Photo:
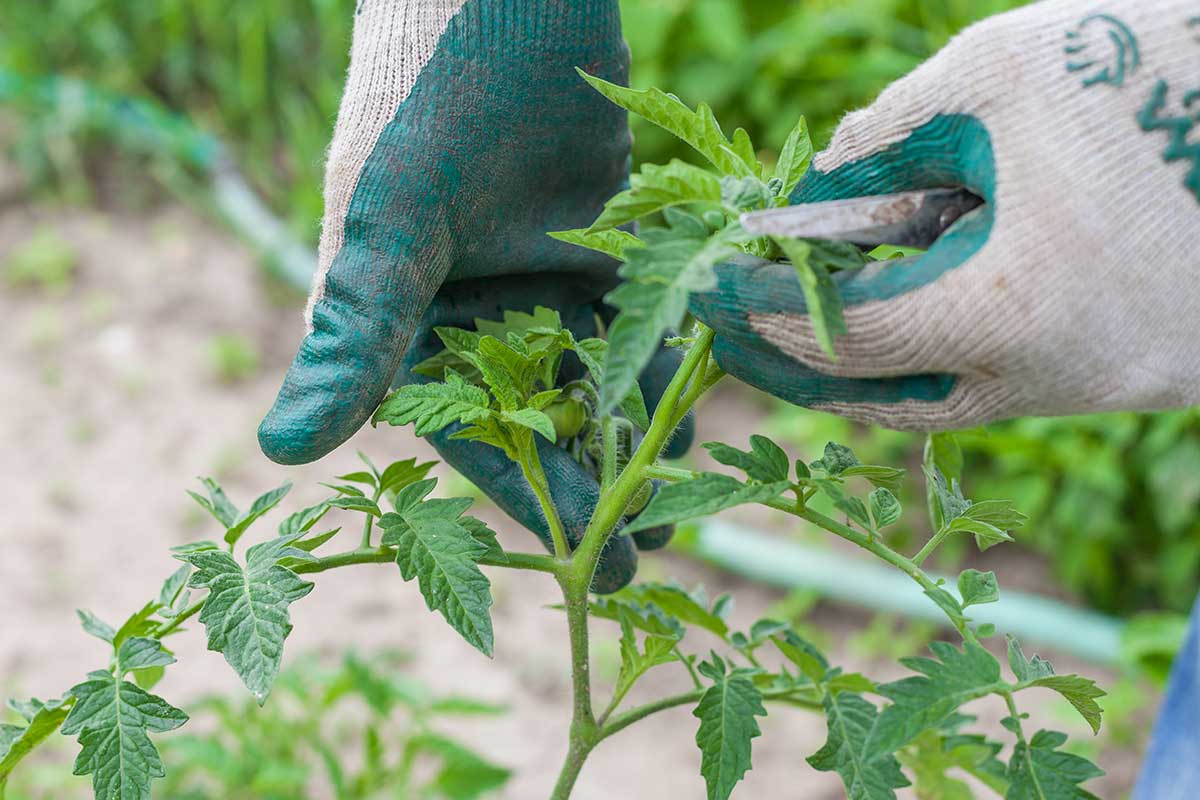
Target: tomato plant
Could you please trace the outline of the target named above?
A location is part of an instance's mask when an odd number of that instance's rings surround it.
[[[888,546],[885,529],[899,521],[901,469],[862,463],[848,447],[830,442],[815,459],[794,461],[769,437],[752,436],[747,449],[717,441],[704,446],[730,473],[696,472],[662,463],[659,456],[681,420],[724,375],[711,354],[715,332],[685,318],[689,293],[712,288],[714,265],[740,253],[791,261],[826,349],[845,327],[831,271],[860,266],[871,258],[851,249],[749,235],[737,221],[744,210],[782,205],[807,168],[812,150],[803,121],[793,129],[769,177],[744,130],[727,139],[707,107],[694,110],[659,90],[634,91],[588,78],[606,97],[683,139],[709,162],[707,168],[678,161],[644,167],[590,229],[555,234],[562,239],[606,252],[623,261],[621,285],[606,298],[619,311],[603,339],[577,339],[551,308],[476,325],[478,330],[436,329],[447,349],[415,370],[432,380],[400,387],[380,404],[374,422],[413,426],[420,437],[455,428],[453,436],[498,448],[521,470],[536,496],[552,537],[551,554],[505,551],[488,525],[467,514],[472,500],[437,498],[429,464],[410,459],[339,476],[329,499],[288,516],[275,533],[242,550],[242,543],[254,523],[286,497],[286,483],[240,510],[210,479],[194,497],[218,522],[224,537],[174,548],[181,565],[149,602],[117,627],[81,612],[83,629],[111,644],[111,659],[57,700],[13,703],[27,724],[0,728],[0,787],[20,760],[56,731],[79,738],[76,774],[91,774],[97,798],[145,798],[165,769],[151,736],[184,726],[188,715],[151,691],[174,657],[165,644],[192,617],[204,627],[209,649],[221,652],[261,706],[279,675],[283,645],[291,630],[289,607],[312,591],[311,575],[356,565],[393,564],[458,634],[487,656],[494,647],[488,569],[526,570],[557,581],[569,636],[573,694],[567,751],[551,800],[569,798],[586,760],[597,746],[650,715],[681,705],[693,707],[703,780],[710,800],[726,800],[751,766],[752,746],[770,706],[823,715],[828,741],[806,760],[816,770],[837,772],[850,798],[889,798],[915,780],[921,797],[969,796],[970,788],[948,772],[962,772],[1009,800],[1091,797],[1080,784],[1103,773],[1087,760],[1063,749],[1067,736],[1051,730],[1028,731],[1017,700],[1038,687],[1060,693],[1098,731],[1103,693],[1090,678],[1056,674],[1048,662],[1007,639],[1008,676],[985,643],[998,634],[991,625],[973,623],[969,607],[999,599],[996,574],[967,569],[950,588],[931,578],[921,565],[947,539],[970,535],[982,550],[1009,540],[1026,518],[1006,500],[970,501],[961,490],[961,455],[952,436],[931,436],[924,463],[932,536],[911,556]],[[748,504],[764,505],[846,540],[909,576],[942,612],[958,641],[932,643],[930,655],[900,659],[912,675],[886,683],[840,669],[787,623],[763,618],[744,631],[731,629],[728,597],[710,599],[672,584],[639,584],[602,597],[589,591],[607,541]],[[599,478],[599,500],[583,537],[571,542],[551,496],[536,444],[539,438],[563,447]],[[594,620],[614,622],[619,632],[620,671],[610,698],[593,696],[588,644]],[[636,379],[664,341],[686,351],[679,369],[650,414]],[[991,695],[1004,700],[1009,745],[974,731],[964,706]],[[675,664],[684,683],[677,692],[632,707],[625,702],[630,690],[647,672]],[[342,535],[318,524],[332,507],[362,514],[363,532],[353,547],[325,553]],[[635,236],[621,226],[661,211],[667,224]],[[698,654],[685,639],[690,629],[708,632],[721,646]],[[809,502],[819,494],[832,501],[840,520],[814,510]],[[577,358],[586,376],[562,382],[561,365]]]

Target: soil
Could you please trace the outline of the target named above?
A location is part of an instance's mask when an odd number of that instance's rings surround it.
[[[25,201],[14,176],[0,171],[0,263],[39,229],[50,230],[78,254],[77,270],[65,291],[0,288],[0,314],[7,332],[0,340],[0,492],[3,496],[0,553],[0,693],[55,696],[105,659],[104,645],[80,632],[73,609],[85,608],[116,621],[146,601],[175,566],[166,548],[217,533],[185,493],[197,476],[214,475],[239,504],[288,478],[297,486],[284,504],[291,511],[328,494],[317,482],[358,468],[357,449],[377,460],[435,454],[406,430],[369,428],[318,464],[285,469],[266,460],[256,448],[255,425],[269,406],[302,331],[301,298],[283,294],[264,279],[256,258],[218,226],[178,206],[106,212]],[[508,716],[470,721],[455,732],[516,772],[505,798],[546,797],[565,749],[568,691],[566,627],[559,613],[546,607],[558,599],[549,579],[494,571],[496,654],[491,663],[453,634],[391,566],[370,566],[325,574],[310,597],[294,605],[287,661],[302,653],[399,648],[413,653],[412,675],[439,690],[461,689],[512,706]],[[690,708],[658,714],[601,747],[584,770],[576,796],[581,800],[704,796]],[[824,742],[824,723],[810,714],[780,708],[764,721],[754,748],[755,769],[735,793],[739,798],[842,798],[837,777],[815,772],[803,760]],[[198,629],[175,640],[180,663],[169,670],[159,692],[183,707],[200,693],[245,691],[219,654],[207,652]],[[779,594],[667,554],[644,559],[643,574],[737,594],[736,621],[746,626],[780,598]],[[885,678],[903,671],[852,644],[872,618],[860,610],[819,603],[805,621],[828,632],[836,662]],[[740,441],[752,431],[762,403],[747,401],[746,390],[732,387],[711,400],[721,411],[703,416],[702,437]],[[233,333],[253,343],[261,362],[253,374],[230,384],[219,379],[208,352],[215,336]],[[1110,776],[1090,787],[1105,798],[1127,794],[1136,770],[1138,746],[1104,747],[1100,760]],[[499,530],[505,547],[529,549],[530,537],[483,503],[476,512]],[[612,680],[616,660],[611,631],[598,622],[598,684]],[[1036,721],[1079,734],[1084,726],[1056,705],[1032,709]],[[685,687],[683,670],[662,667],[644,689],[657,693]],[[998,733],[1002,708],[984,703],[977,709],[984,727]],[[1014,571],[1044,575],[1038,562],[1020,555]],[[463,481],[448,477],[440,491],[462,493]],[[1093,666],[1077,665],[1107,683],[1115,676]],[[1077,666],[1061,658],[1060,672]]]

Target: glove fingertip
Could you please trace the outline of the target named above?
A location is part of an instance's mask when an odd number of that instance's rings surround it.
[[[675,531],[675,525],[665,525],[632,533],[632,538],[638,550],[645,552],[658,550],[664,548],[673,538]]]
[[[638,556],[630,537],[622,535],[618,532],[611,537],[602,552],[591,583],[591,591],[598,594],[610,594],[619,590],[631,583],[637,572]]]

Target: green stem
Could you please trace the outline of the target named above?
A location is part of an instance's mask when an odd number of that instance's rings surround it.
[[[951,534],[948,529],[943,528],[927,541],[927,543],[911,559],[914,564],[920,566],[945,540]]]
[[[364,526],[359,548],[368,549],[371,547],[371,536],[373,528],[373,514],[364,514],[365,518]]]
[[[617,733],[632,724],[661,711],[680,706],[697,703],[707,689],[699,688],[688,692],[670,696],[639,706],[614,717],[599,731],[599,742]],[[812,694],[812,689],[798,689],[767,690],[762,692],[763,700],[786,700],[790,704],[816,711],[824,711],[819,698],[810,698],[802,695]]]
[[[685,655],[680,651],[678,647],[674,647],[673,652],[677,658],[686,668],[695,687],[700,689],[703,685],[695,668]]]
[[[891,549],[876,537],[860,532],[833,519],[808,508],[797,509],[795,504],[782,498],[776,498],[765,505],[806,520],[829,532],[855,544],[901,570],[916,582],[928,593],[940,588],[914,561]],[[966,641],[975,641],[975,636],[965,622],[948,616],[949,620]]]
[[[616,419],[611,415],[607,415],[602,419],[601,438],[602,453],[601,464],[601,491],[607,491],[615,481],[618,473],[618,448]]]
[[[645,436],[626,467],[609,490],[603,493],[576,553],[575,568],[586,573],[589,582],[605,543],[619,522],[627,506],[645,478],[647,468],[654,464],[674,429],[673,421],[682,405],[680,400],[698,367],[707,358],[715,333],[710,329],[704,328],[660,399],[649,428]]]
[[[357,549],[319,558],[314,561],[301,563],[292,568],[296,574],[310,574],[323,572],[340,567],[361,564],[372,564],[393,563],[396,558],[396,549],[388,547]],[[562,565],[548,555],[506,552],[503,558],[481,558],[478,563],[485,566],[500,567],[541,572],[557,576],[562,571]]]
[[[702,394],[709,390],[725,374],[718,370],[716,376],[710,376],[711,349],[705,353],[705,358],[700,367],[696,370],[689,386],[679,403],[679,407],[672,421],[672,430],[677,428]]]
[[[162,624],[155,634],[156,638],[161,639],[178,629],[183,623],[200,612],[204,605],[205,601],[201,600],[193,604],[170,620]]]
[[[645,472],[645,477],[673,482],[692,480],[696,478],[697,473],[691,470],[683,469],[656,464],[647,468]]]
[[[588,596],[590,573],[584,581],[576,571],[561,574],[559,580],[563,595],[569,631],[572,679],[572,715],[568,751],[550,800],[568,800],[583,765],[591,751],[599,741],[599,729],[591,705],[590,662],[588,624]]]
[[[521,467],[527,481],[535,493],[548,526],[553,542],[555,558],[564,562],[569,558],[571,553],[561,519],[551,497],[548,483],[535,444],[531,441],[525,451],[529,454],[527,458],[521,460]]]

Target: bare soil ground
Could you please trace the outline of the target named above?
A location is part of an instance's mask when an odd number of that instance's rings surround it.
[[[302,331],[298,302],[282,304],[262,280],[254,257],[218,227],[178,207],[114,213],[12,202],[0,208],[0,261],[42,227],[51,229],[80,255],[71,287],[59,294],[0,286],[0,404],[0,693],[55,696],[105,659],[102,645],[81,633],[72,610],[85,607],[113,621],[144,603],[174,566],[166,548],[215,533],[184,492],[199,475],[215,475],[241,503],[288,478],[297,485],[285,505],[292,510],[326,495],[317,482],[357,468],[356,448],[378,460],[435,454],[406,430],[368,428],[321,463],[288,469],[270,463],[256,449],[255,426],[270,403]],[[558,613],[545,607],[556,600],[555,587],[545,578],[494,573],[496,654],[491,663],[451,633],[393,567],[354,568],[321,576],[312,595],[295,605],[288,654],[398,648],[413,652],[412,674],[438,690],[462,689],[512,706],[508,716],[472,722],[457,733],[517,771],[506,798],[546,797],[564,750],[568,691],[566,628]],[[657,715],[601,747],[582,774],[580,800],[704,796],[689,708]],[[764,736],[754,744],[755,769],[734,795],[744,798],[841,798],[837,777],[814,772],[803,760],[825,740],[822,720],[780,708],[763,723]],[[243,690],[220,656],[205,650],[202,634],[196,631],[176,639],[180,664],[169,671],[160,692],[182,706],[202,692]],[[737,593],[737,621],[748,624],[779,598],[779,594],[667,555],[645,560],[644,574]],[[810,622],[830,632],[838,662],[884,676],[898,672],[848,644],[870,617],[843,607],[819,605]],[[262,366],[243,382],[223,384],[215,376],[206,347],[215,335],[239,333],[257,346]],[[752,431],[754,416],[736,389],[714,399],[722,411],[704,417],[705,435],[737,441]],[[1100,757],[1111,776],[1092,788],[1105,798],[1125,795],[1136,768],[1136,750],[1107,748]],[[529,548],[529,538],[489,506],[479,513],[500,531],[505,546]],[[1082,724],[1049,707],[1033,710],[1038,720],[1079,734]],[[662,692],[686,679],[681,670],[663,668],[647,688]],[[599,644],[599,681],[611,680],[616,658],[612,644]],[[978,710],[987,727],[994,729],[1003,709],[986,705]],[[463,490],[453,479],[441,491]],[[1113,678],[1088,665],[1087,674]]]

